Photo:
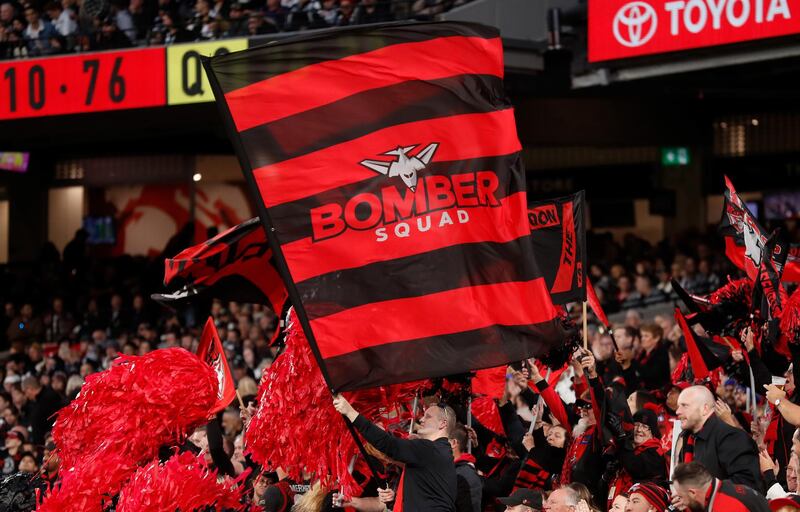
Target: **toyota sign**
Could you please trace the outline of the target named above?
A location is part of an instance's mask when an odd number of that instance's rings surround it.
[[[752,40],[800,33],[800,0],[589,0],[589,60],[593,62],[719,45]]]

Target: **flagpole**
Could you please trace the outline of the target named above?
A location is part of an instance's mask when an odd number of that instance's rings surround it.
[[[472,412],[471,414],[472,397],[471,380],[470,383],[470,393],[468,398],[467,407],[467,426],[470,430],[472,426]],[[470,454],[472,453],[472,439],[468,432],[467,452]]]
[[[418,401],[418,394],[415,393],[415,394],[412,406],[411,416],[409,428],[409,434],[413,434],[413,429],[415,418],[417,413]]]
[[[682,431],[681,424],[680,420],[676,419],[672,419],[671,421],[673,425],[671,445],[670,467],[669,474],[671,480],[678,459],[677,446],[678,441],[680,437]]]
[[[584,349],[588,351],[588,335],[587,312],[587,303],[585,300],[583,303],[583,337]]]
[[[533,413],[533,420],[530,425],[528,431],[529,434],[533,432],[535,428],[536,423],[539,421],[542,410],[543,396],[540,391],[536,406],[535,404],[536,411],[532,411]],[[544,381],[549,385],[549,379],[551,375],[552,369],[548,368]]]
[[[386,487],[386,483],[379,473],[378,469],[375,465],[373,459],[368,454],[364,445],[355,429],[353,424],[345,415],[341,415],[343,420],[345,423],[361,454],[364,458],[370,470],[373,474],[379,487]]]

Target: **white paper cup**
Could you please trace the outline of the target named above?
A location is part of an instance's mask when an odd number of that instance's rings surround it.
[[[772,376],[772,384],[780,388],[780,389],[784,389],[784,387],[786,383],[786,378],[781,376]]]

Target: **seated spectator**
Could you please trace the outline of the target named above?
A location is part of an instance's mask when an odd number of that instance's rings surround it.
[[[16,16],[16,9],[14,3],[7,1],[0,4],[0,26],[8,29],[12,28],[12,23]]]
[[[447,7],[447,1],[443,0],[416,0],[412,6],[412,10],[415,15],[426,18],[430,18],[443,12]]]
[[[46,4],[44,9],[59,34],[65,37],[74,36],[78,30],[77,16],[70,10],[65,10],[58,1],[53,0]],[[63,301],[59,297],[60,305],[60,309],[59,313],[63,315]],[[54,310],[56,305],[54,300]],[[63,336],[63,333],[58,334]]]
[[[320,4],[317,0],[300,0],[291,8],[286,21],[286,31],[296,31],[321,28],[328,26],[319,14]]]
[[[191,18],[186,22],[186,30],[192,33],[195,39],[201,39],[201,29],[205,21],[209,16],[211,5],[210,0],[197,0],[195,3]]]
[[[22,307],[18,316],[13,319],[8,327],[7,338],[10,343],[17,341],[25,343],[30,343],[36,341],[42,341],[44,334],[44,327],[40,318],[34,315],[34,311],[33,307],[30,303],[26,303]],[[45,41],[35,52],[30,45],[38,45],[41,41],[38,36],[45,37],[49,37],[55,34],[55,31],[49,23],[39,19],[37,13],[32,9],[26,9],[26,17],[31,20],[36,20],[39,28],[31,32],[26,31],[25,36],[28,47],[32,55],[37,55],[41,54],[42,48],[49,48],[49,42]],[[32,35],[36,35],[33,39],[29,39]]]
[[[111,50],[119,48],[130,48],[132,45],[130,40],[118,27],[114,17],[109,17],[101,20],[96,18],[94,26],[97,29],[89,44],[89,49],[94,51],[107,50]]]
[[[176,43],[187,42],[194,40],[193,36],[190,32],[183,28],[181,18],[177,10],[171,11],[161,11],[160,15],[162,24],[164,28],[164,38],[163,42],[167,45]]]
[[[698,273],[694,258],[687,258],[684,263],[683,274],[679,281],[680,285],[689,292],[699,294],[704,294],[708,292],[708,282],[705,276]]]
[[[712,271],[710,262],[706,258],[699,261],[698,269],[698,273],[702,281],[705,281],[706,289],[705,293],[708,293],[719,288],[721,285],[720,277]]]
[[[24,442],[24,435],[17,430],[6,432],[5,437],[4,449],[0,449],[0,460],[2,460],[2,474],[5,475],[11,474],[17,471],[18,465],[22,457],[21,447]]]
[[[21,454],[20,459],[18,466],[18,471],[28,473],[35,474],[39,472],[39,465],[36,458],[35,454],[29,451],[26,451]]]
[[[144,0],[130,0],[130,2],[127,9],[130,14],[133,25],[134,36],[133,41],[140,41],[145,40],[150,29],[151,29],[150,24],[153,19],[155,14],[146,7]],[[132,325],[135,319],[131,319]],[[134,308],[137,306],[134,302]]]
[[[250,13],[247,23],[247,35],[252,36],[273,33],[277,31],[276,27],[270,23],[265,22],[265,19],[263,15],[259,13]]]
[[[625,309],[641,307],[646,307],[663,302],[667,301],[668,297],[661,290],[654,288],[649,277],[645,275],[637,275],[635,282],[635,291],[629,294],[622,303],[622,308]]]
[[[318,14],[322,19],[326,25],[330,26],[334,26],[336,24],[336,20],[338,13],[337,0],[322,0],[321,6],[318,10]]]
[[[27,415],[27,420],[30,426],[33,442],[38,445],[43,445],[45,437],[52,427],[54,420],[54,414],[64,405],[61,400],[58,394],[49,387],[42,386],[38,379],[33,376],[26,376],[22,382],[22,388],[26,398],[29,403],[29,411]]]
[[[354,16],[356,24],[380,23],[394,20],[390,8],[390,4],[385,0],[362,0]]]
[[[280,0],[267,0],[263,19],[270,28],[265,28],[263,33],[278,32],[284,30],[289,10],[282,6]]]
[[[356,3],[352,0],[340,0],[339,10],[334,21],[334,26],[346,26],[354,24],[356,21],[354,17]]]
[[[50,38],[54,36],[57,32],[50,22],[42,19],[37,11],[31,7],[25,8],[25,18],[27,22],[27,26],[24,32],[24,36],[30,55],[46,55],[50,48]]]
[[[224,33],[224,37],[237,37],[246,35],[248,32],[248,19],[244,14],[242,4],[238,2],[234,2],[230,7],[228,22],[228,28]]]

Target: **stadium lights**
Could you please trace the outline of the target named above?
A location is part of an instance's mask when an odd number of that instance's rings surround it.
[[[202,174],[198,172],[194,174],[192,178],[194,182],[198,182],[201,181],[202,177]]]

